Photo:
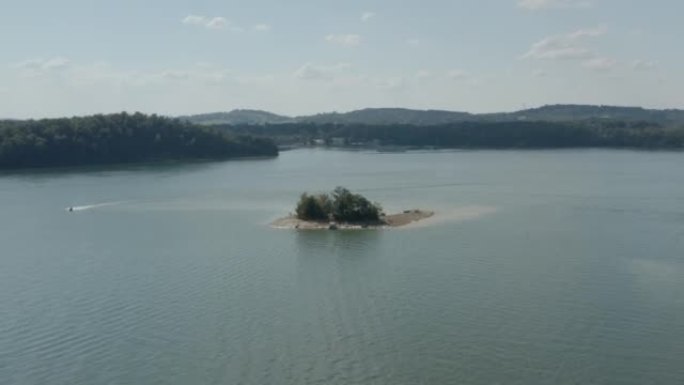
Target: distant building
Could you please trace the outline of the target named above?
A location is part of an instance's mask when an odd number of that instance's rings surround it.
[[[346,143],[345,138],[337,137],[333,138],[332,137],[331,144],[334,146],[344,146]]]

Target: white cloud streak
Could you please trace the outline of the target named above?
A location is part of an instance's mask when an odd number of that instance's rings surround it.
[[[206,22],[205,26],[210,29],[225,29],[229,24],[227,20],[223,17],[215,17]]]
[[[64,81],[64,85],[70,87],[79,87],[95,85],[111,86],[142,87],[153,85],[169,85],[183,83],[187,85],[199,84],[210,85],[217,85],[237,81],[234,73],[226,68],[212,65],[196,65],[188,68],[180,69],[167,68],[154,71],[139,71],[116,68],[107,63],[72,64],[68,59],[59,57],[48,59],[32,59],[11,65],[17,70],[18,74],[27,77],[46,76],[57,76]]]
[[[377,15],[373,12],[367,11],[368,12],[364,12],[361,16],[361,21],[366,22],[367,22],[374,18]]]
[[[426,79],[431,77],[432,75],[432,74],[429,70],[423,69],[419,70],[418,70],[415,76],[419,79]]]
[[[259,24],[254,25],[252,29],[257,32],[270,32],[272,28],[269,24],[261,23]]]
[[[448,71],[446,75],[447,77],[448,78],[453,80],[464,79],[468,77],[468,73],[465,71],[461,69],[452,69]]]
[[[299,79],[308,80],[332,80],[348,71],[352,66],[348,63],[339,63],[331,65],[316,65],[311,63],[307,63],[295,71],[294,76]]]
[[[62,69],[68,67],[70,64],[70,60],[66,58],[62,57],[55,57],[45,61],[42,65],[42,68],[46,70],[51,70]]]
[[[182,24],[193,26],[202,27],[213,30],[228,30],[232,32],[243,32],[245,29],[229,21],[224,17],[219,16],[213,17],[209,17],[191,14],[181,20]]]
[[[556,8],[559,9],[586,8],[590,8],[594,5],[593,1],[589,0],[518,0],[517,6],[521,8],[533,11]]]
[[[597,71],[608,71],[613,69],[617,66],[618,62],[614,59],[606,57],[594,57],[596,58],[587,59],[580,64],[585,68]]]
[[[420,46],[421,44],[421,40],[417,38],[410,38],[405,41],[407,45],[414,47]]]
[[[634,60],[631,65],[634,70],[641,71],[650,71],[656,69],[658,65],[658,63],[654,61],[650,60]]]
[[[22,75],[27,76],[35,76],[57,71],[62,71],[67,69],[71,65],[71,61],[64,57],[60,56],[46,59],[39,58],[37,59],[30,59],[15,63],[10,66],[21,71]]]
[[[353,47],[357,46],[361,44],[361,36],[356,34],[330,34],[325,36],[325,40],[329,43],[347,47]]]
[[[206,25],[207,21],[205,17],[204,16],[192,15],[187,15],[182,21],[183,24],[190,25]]]
[[[586,39],[602,36],[607,32],[606,26],[599,26],[594,28],[581,29],[564,35],[556,35],[547,37],[533,44],[532,47],[521,58],[526,59],[555,60],[572,59],[585,59],[593,56],[592,51],[584,44]]]

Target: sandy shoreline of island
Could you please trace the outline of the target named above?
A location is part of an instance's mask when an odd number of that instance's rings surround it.
[[[326,230],[330,229],[335,230],[350,230],[373,229],[393,228],[405,226],[432,217],[435,213],[431,211],[415,209],[413,210],[406,210],[401,213],[383,216],[379,222],[347,223],[330,221],[330,222],[309,221],[301,220],[293,216],[278,219],[271,223],[271,227],[282,229],[319,230]]]

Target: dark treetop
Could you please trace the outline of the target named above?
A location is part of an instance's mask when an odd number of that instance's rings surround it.
[[[231,134],[223,130],[198,126],[178,120],[152,115],[120,113],[116,114],[84,117],[22,121],[0,121],[0,168],[52,167],[140,162],[165,160],[222,159],[259,156],[276,156],[279,150],[270,139]]]
[[[329,194],[324,194],[310,195],[306,193],[302,194],[296,208],[297,219],[313,221],[324,221],[333,220],[346,223],[379,222],[382,210],[379,204],[370,202],[368,199],[361,195],[352,193],[347,189],[343,187],[337,187]]]

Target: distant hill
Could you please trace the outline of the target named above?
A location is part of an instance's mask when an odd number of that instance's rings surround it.
[[[342,113],[334,112],[306,116],[290,117],[259,110],[234,110],[230,112],[211,113],[180,117],[180,119],[203,125],[261,125],[291,123],[336,124],[394,125],[403,124],[421,126],[437,125],[471,121],[476,122],[531,121],[565,122],[595,120],[611,120],[633,122],[640,121],[656,123],[664,125],[684,125],[684,110],[670,109],[661,110],[632,107],[586,105],[548,105],[546,106],[505,113],[474,114],[463,112],[436,110],[419,110],[399,108],[369,108]]]
[[[511,113],[489,114],[478,115],[486,120],[506,121],[515,120],[554,121],[601,120],[644,121],[663,124],[669,124],[673,123],[678,124],[684,123],[684,110],[668,109],[664,110],[650,109],[646,109],[639,107],[628,107],[585,105],[549,105],[541,107],[524,110]]]
[[[417,110],[398,108],[368,108],[366,109],[358,110],[345,113],[326,113],[309,116],[296,117],[297,121],[314,123],[319,124],[360,124],[377,125],[398,124],[421,125],[434,125],[473,120],[477,120],[477,116],[468,113],[439,110]]]
[[[195,124],[208,125],[215,125],[224,124],[235,125],[248,124],[253,125],[274,124],[291,122],[295,120],[289,117],[278,115],[270,112],[258,110],[238,109],[228,112],[222,112],[202,114],[187,116],[182,116],[178,118]]]

